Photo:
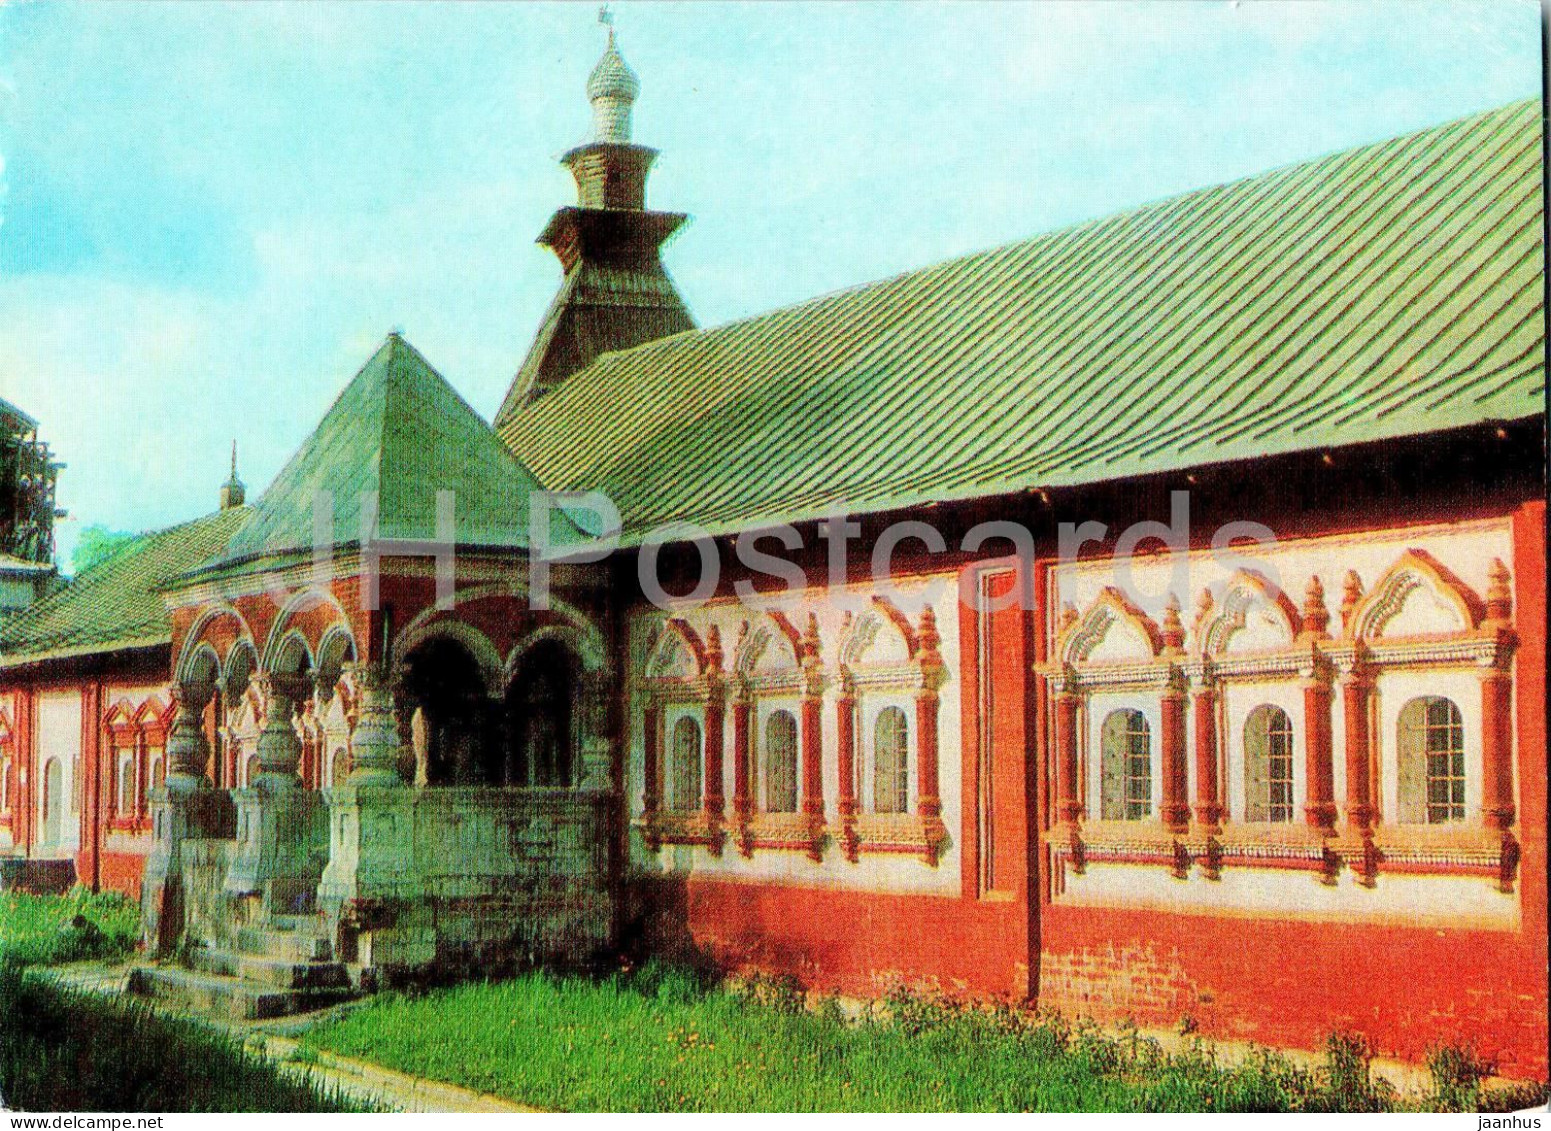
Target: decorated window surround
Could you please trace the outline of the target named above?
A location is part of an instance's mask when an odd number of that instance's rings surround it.
[[[117,700],[104,715],[102,724],[110,776],[106,795],[112,799],[107,827],[115,831],[148,832],[152,826],[148,798],[152,785],[153,759],[164,754],[172,712],[171,703],[153,695],[134,708],[128,699]],[[129,790],[133,805],[126,813],[119,804],[124,788],[120,777],[126,763],[134,777]]]
[[[923,605],[918,624],[913,625],[905,613],[885,598],[874,596],[865,611],[847,618],[839,647],[836,710],[840,765],[837,838],[847,859],[856,863],[864,852],[914,855],[935,867],[949,839],[938,794],[940,689],[947,677],[934,610]],[[904,710],[907,722],[908,807],[905,813],[877,813],[871,808],[871,764],[877,713],[872,707],[894,706]],[[895,632],[902,641],[904,656],[894,661],[869,659],[881,632]]]
[[[801,851],[816,861],[822,858],[826,837],[822,775],[822,727],[820,704],[826,684],[819,658],[821,643],[816,619],[811,613],[803,632],[780,610],[771,610],[741,625],[733,662],[733,832],[741,855],[749,857],[757,850]],[[765,809],[765,725],[773,710],[788,710],[797,722],[797,805],[795,813],[774,813]],[[791,664],[763,668],[759,663],[774,647],[792,658]]]
[[[0,825],[10,826],[13,815],[14,798],[17,792],[17,785],[12,779],[17,762],[14,753],[14,733],[9,714],[4,708],[0,708]]]
[[[1206,594],[1195,621],[1194,654],[1186,654],[1178,602],[1172,598],[1159,625],[1112,587],[1104,590],[1081,616],[1069,606],[1059,618],[1052,662],[1041,669],[1052,703],[1057,825],[1048,836],[1057,875],[1100,861],[1156,862],[1183,879],[1196,867],[1210,880],[1228,865],[1306,869],[1333,883],[1344,866],[1370,888],[1380,872],[1482,874],[1511,892],[1516,870],[1511,668],[1513,649],[1511,581],[1503,562],[1494,560],[1484,601],[1425,551],[1406,549],[1365,595],[1355,572],[1344,579],[1339,632],[1332,636],[1321,579],[1310,577],[1301,610],[1264,577],[1242,570],[1229,581],[1221,609]],[[1438,826],[1397,825],[1383,821],[1378,788],[1381,767],[1393,767],[1394,742],[1375,725],[1375,689],[1387,672],[1472,672],[1480,683],[1479,804],[1462,823]],[[1226,808],[1224,686],[1297,680],[1304,696],[1303,732],[1295,741],[1295,774],[1303,774],[1302,811],[1291,826],[1256,826],[1231,820]],[[1085,700],[1100,688],[1128,692],[1159,704],[1164,718],[1163,752],[1164,804],[1155,822],[1093,821],[1086,791]],[[1225,645],[1245,627],[1246,593],[1286,624],[1281,645],[1233,654]],[[1094,654],[1117,624],[1144,646],[1133,657]],[[1439,631],[1407,606],[1418,589],[1454,622]],[[1338,744],[1346,762],[1346,804],[1334,797],[1334,759]],[[1342,696],[1343,736],[1333,735],[1333,697]],[[1184,751],[1187,688],[1194,750]],[[1188,803],[1183,797],[1187,782],[1195,787]],[[1392,634],[1391,624],[1411,630]]]
[[[759,851],[795,851],[821,862],[831,840],[853,864],[869,852],[914,855],[935,867],[949,841],[937,788],[939,689],[948,680],[933,609],[925,607],[917,626],[889,603],[876,599],[858,616],[846,616],[833,677],[825,668],[817,616],[810,612],[802,631],[783,613],[770,609],[741,625],[729,671],[723,671],[719,628],[709,627],[704,641],[683,618],[668,618],[648,648],[645,670],[635,689],[644,740],[642,814],[636,821],[649,851],[667,844],[698,844],[719,856],[729,836],[745,858]],[[860,744],[858,698],[869,696],[905,710],[909,724],[910,808],[905,814],[873,814],[860,803]],[[698,704],[706,711],[706,809],[693,815],[669,813],[664,798],[666,725],[672,704]],[[774,709],[790,710],[798,721],[799,757],[798,812],[770,813],[762,809],[762,726]],[[835,689],[837,739],[840,751],[838,821],[831,826],[824,800],[823,702],[830,687]],[[906,657],[898,662],[868,663],[855,628],[872,615],[898,626],[906,643]],[[720,793],[725,719],[731,713],[732,813]],[[788,649],[795,663],[762,667],[758,661],[770,646]]]
[[[726,687],[719,630],[712,626],[704,641],[683,618],[668,617],[651,646],[645,670],[636,690],[643,727],[643,786],[641,814],[635,821],[649,850],[654,851],[666,844],[700,845],[720,856],[726,839],[722,790],[722,751]],[[702,730],[705,760],[702,769],[702,807],[694,813],[674,812],[667,806],[667,747],[674,719],[686,713],[694,714]]]

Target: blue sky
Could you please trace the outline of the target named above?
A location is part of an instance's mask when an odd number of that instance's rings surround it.
[[[389,329],[400,328],[484,415],[492,415],[560,278],[557,263],[532,240],[574,190],[555,158],[587,133],[586,77],[603,44],[589,4],[55,4],[0,1],[0,394],[37,417],[63,460],[61,546],[65,560],[83,524],[140,530],[211,510],[234,436],[251,492],[265,485]],[[1540,91],[1540,13],[1536,0],[1080,3],[616,3],[621,49],[643,80],[635,137],[661,149],[650,201],[694,217],[668,251],[668,265],[701,324],[713,324],[1175,193],[1466,114]]]

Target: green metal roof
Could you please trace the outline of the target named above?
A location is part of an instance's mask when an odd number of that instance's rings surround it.
[[[497,434],[405,340],[392,333],[344,390],[312,434],[254,505],[254,519],[237,532],[219,558],[189,576],[201,579],[248,561],[311,554],[315,535],[315,500],[328,496],[334,546],[361,541],[363,506],[369,493],[377,496],[377,538],[431,540],[437,536],[436,511],[438,492],[454,492],[455,540],[460,546],[519,547],[527,546],[529,493],[541,486],[503,444]],[[586,536],[558,514],[552,522],[554,540],[580,541]]]
[[[169,580],[216,553],[252,515],[250,508],[236,507],[177,526],[139,536],[98,566],[85,571],[63,588],[0,623],[0,667],[68,656],[171,643],[170,618],[158,589]]]
[[[1542,106],[1534,99],[1390,140],[1217,186],[748,319],[605,355],[504,425],[503,437],[546,484],[606,491],[634,531],[677,518],[720,531],[817,516],[838,505],[856,512],[1029,488],[1072,485],[1254,456],[1376,440],[1544,412]]]

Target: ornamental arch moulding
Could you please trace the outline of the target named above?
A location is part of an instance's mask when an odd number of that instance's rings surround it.
[[[202,647],[206,647],[215,658],[218,672],[224,672],[231,655],[242,646],[254,648],[254,637],[247,621],[235,607],[222,602],[202,609],[184,636],[180,647],[178,663],[174,666],[174,679],[181,681],[188,679],[193,671],[193,656]]]
[[[175,674],[177,684],[215,687],[222,673],[221,659],[214,646],[207,640],[194,641],[183,657]]]
[[[705,674],[709,653],[704,643],[692,627],[680,617],[669,617],[661,624],[649,649],[644,673],[647,680],[693,680]]]
[[[283,675],[300,676],[315,669],[315,656],[304,635],[299,629],[292,629],[268,645],[262,667],[263,672],[269,675]]]
[[[1207,657],[1220,657],[1230,654],[1280,651],[1292,647],[1298,635],[1299,614],[1296,606],[1280,587],[1257,571],[1240,569],[1230,577],[1219,599],[1213,600],[1208,589],[1204,594],[1193,632],[1196,650]]]
[[[224,692],[229,705],[239,701],[248,687],[253,677],[259,671],[258,652],[251,639],[245,639],[233,647],[227,657],[222,677]]]
[[[1162,648],[1162,637],[1157,624],[1115,587],[1107,585],[1084,613],[1070,620],[1058,637],[1055,654],[1060,664],[1150,662],[1158,656]]]
[[[484,691],[492,700],[504,695],[507,671],[502,657],[487,635],[477,628],[451,616],[444,615],[441,619],[423,620],[405,629],[393,642],[391,654],[391,682],[394,687],[400,687],[406,674],[405,661],[417,649],[434,640],[450,641],[462,647],[477,666]]]
[[[567,629],[574,633],[570,643],[587,672],[607,671],[610,666],[605,638],[595,622],[577,606],[551,593],[547,597],[547,610],[536,615],[549,618],[543,621],[543,628]],[[453,596],[453,610],[483,601],[505,599],[520,603],[523,616],[529,614],[530,591],[526,584],[514,580],[481,582],[458,589]],[[448,610],[433,606],[420,610],[401,630],[407,634],[446,617]],[[515,661],[520,659],[519,653],[539,640],[523,635],[508,656],[504,668],[509,674]]]
[[[768,610],[752,620],[743,622],[735,645],[732,668],[744,685],[774,673],[794,673],[799,669],[802,646],[801,635],[786,615],[777,610]]]
[[[555,643],[561,645],[576,659],[582,670],[590,675],[607,675],[609,671],[608,659],[600,633],[590,624],[557,623],[544,625],[525,634],[512,649],[504,663],[505,682],[509,683],[528,654],[543,643]]]
[[[296,592],[288,598],[275,618],[262,651],[260,667],[263,671],[273,673],[287,672],[286,668],[278,665],[282,663],[282,649],[292,647],[288,642],[299,638],[305,647],[310,667],[321,657],[324,640],[339,626],[344,626],[347,632],[350,621],[345,609],[332,593],[313,587]],[[294,659],[294,649],[283,658]],[[320,609],[324,614],[321,618],[314,616]]]
[[[1382,639],[1441,636],[1469,633],[1478,628],[1486,614],[1484,601],[1468,586],[1424,549],[1407,549],[1360,600],[1344,630],[1349,639],[1370,641]]]
[[[874,596],[870,606],[849,620],[842,634],[839,646],[839,662],[843,672],[851,672],[864,666],[895,665],[907,663],[915,659],[919,651],[920,643],[917,631],[903,612],[885,598]]]

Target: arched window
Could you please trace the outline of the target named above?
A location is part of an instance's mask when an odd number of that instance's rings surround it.
[[[1101,817],[1106,820],[1139,820],[1151,815],[1151,768],[1150,729],[1144,715],[1133,708],[1112,711],[1104,720],[1101,739]]]
[[[889,706],[880,711],[874,726],[873,793],[875,811],[879,813],[904,813],[908,811],[908,725],[905,713],[899,707]]]
[[[135,759],[132,751],[125,751],[120,754],[117,766],[116,810],[119,817],[132,815],[135,799]]]
[[[773,813],[795,813],[797,809],[797,722],[790,712],[778,709],[767,718],[765,728],[765,794],[766,810]]]
[[[163,786],[165,781],[165,769],[162,749],[152,749],[149,753],[149,763],[150,771],[147,776],[146,794],[148,801],[151,790]]]
[[[674,728],[671,752],[671,785],[670,806],[676,812],[693,812],[700,807],[702,792],[702,733],[698,721],[685,715],[677,721]]]
[[[1244,734],[1244,768],[1245,820],[1249,822],[1291,822],[1294,816],[1293,789],[1294,746],[1292,724],[1285,711],[1273,705],[1264,704],[1253,709],[1246,720]]]
[[[42,843],[52,846],[59,843],[62,835],[63,777],[63,767],[59,758],[52,758],[46,764],[43,776],[42,803]]]
[[[260,772],[260,761],[256,753],[249,756],[246,762],[244,784],[247,788],[252,788]]]
[[[1397,725],[1399,805],[1398,819],[1401,823],[1434,824],[1463,821],[1465,817],[1465,771],[1462,715],[1456,704],[1446,697],[1426,696],[1410,700],[1401,710]]]
[[[330,768],[330,784],[336,787],[344,785],[350,771],[349,756],[345,747],[340,746],[333,752]]]

